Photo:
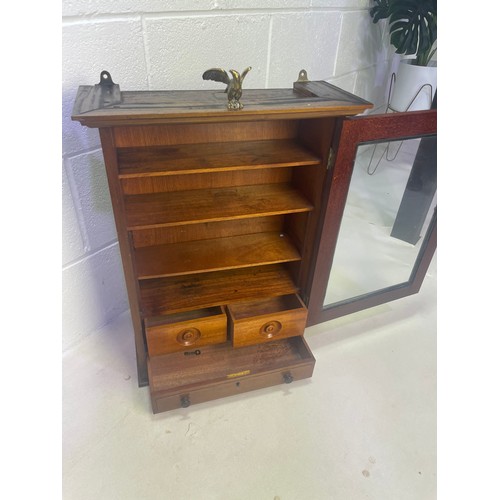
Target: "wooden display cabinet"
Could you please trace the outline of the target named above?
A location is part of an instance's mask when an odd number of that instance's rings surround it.
[[[99,84],[79,87],[72,118],[83,125],[99,129],[134,328],[139,386],[149,384],[154,413],[312,376],[315,360],[303,337],[318,250],[332,178],[334,151],[344,117],[370,109],[371,104],[325,82],[297,81],[291,89],[245,90],[242,100],[245,109],[236,111],[226,109],[227,98],[223,91],[122,91],[104,71]]]

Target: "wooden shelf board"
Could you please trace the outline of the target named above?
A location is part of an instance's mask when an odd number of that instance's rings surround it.
[[[268,140],[237,142],[190,144],[168,146],[119,148],[117,151],[119,167],[119,178],[127,178],[187,174],[223,171],[310,165],[317,165],[321,163],[320,159],[294,140]]]
[[[127,229],[132,230],[229,220],[312,211],[313,207],[309,201],[297,190],[288,184],[268,184],[214,189],[201,189],[168,193],[156,193],[129,195],[125,197],[127,224]]]
[[[260,299],[264,296],[278,296],[297,292],[297,288],[285,266],[278,264],[264,266],[206,273],[186,276],[145,280],[140,281],[141,309],[144,317],[151,317],[196,309],[201,309],[218,305]]]
[[[233,269],[301,260],[301,256],[287,235],[278,233],[258,233],[252,234],[205,240],[199,240],[180,243],[143,247],[136,249],[136,271],[139,279],[149,279],[170,276],[177,276],[229,269]]]

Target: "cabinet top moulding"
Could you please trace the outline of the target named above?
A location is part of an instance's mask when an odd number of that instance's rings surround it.
[[[293,88],[283,89],[245,89],[241,101],[244,105],[243,110],[233,111],[227,110],[227,94],[222,90],[136,91],[121,91],[117,84],[98,84],[79,87],[71,118],[90,128],[129,125],[146,125],[177,123],[199,123],[285,119],[316,118],[330,116],[344,116],[355,115],[373,107],[371,103],[326,82],[322,81],[302,81],[293,83]]]

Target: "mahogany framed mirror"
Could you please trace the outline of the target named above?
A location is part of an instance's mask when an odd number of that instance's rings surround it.
[[[436,248],[437,240],[436,172],[437,168],[437,110],[362,116],[345,119],[333,145],[335,159],[329,175],[328,190],[322,210],[322,223],[316,243],[314,266],[308,292],[309,326],[416,293],[420,288]]]

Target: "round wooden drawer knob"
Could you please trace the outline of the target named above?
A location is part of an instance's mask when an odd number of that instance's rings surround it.
[[[280,332],[282,328],[282,324],[278,321],[270,321],[262,326],[260,330],[260,334],[267,338],[271,338],[275,335]]]
[[[180,332],[177,336],[177,341],[184,346],[188,346],[192,345],[201,337],[201,333],[198,329],[194,328],[189,328]]]

